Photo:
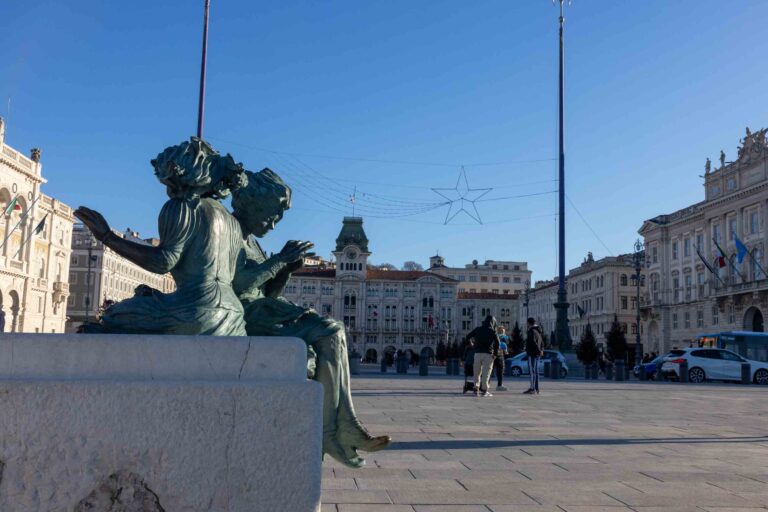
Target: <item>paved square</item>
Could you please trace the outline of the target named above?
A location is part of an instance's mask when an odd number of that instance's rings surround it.
[[[460,394],[462,378],[383,375],[364,373],[352,379],[356,403],[361,417],[374,433],[391,433],[394,443],[387,451],[367,455],[368,466],[359,470],[349,470],[327,459],[323,467],[323,512],[538,512],[667,511],[748,512],[768,510],[768,388],[725,384],[685,385],[670,383],[611,383],[603,381],[543,381],[541,396],[522,395],[528,379],[516,379],[505,382],[511,391],[495,393],[493,398],[478,398]]]

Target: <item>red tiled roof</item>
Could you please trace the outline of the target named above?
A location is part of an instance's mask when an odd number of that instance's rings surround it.
[[[414,271],[386,270],[368,269],[366,276],[368,280],[385,280],[408,281],[414,281],[423,277],[433,277],[445,282],[457,282],[455,280],[429,272],[423,271]]]
[[[366,275],[366,280],[395,281],[414,281],[424,277],[433,277],[445,282],[458,282],[452,279],[429,272],[423,271],[377,270],[379,269],[368,269]],[[336,269],[317,269],[309,267],[305,267],[293,273],[294,276],[300,276],[330,278],[336,277]]]
[[[458,299],[471,299],[494,300],[514,300],[519,298],[519,294],[504,294],[488,292],[460,292],[456,295]]]

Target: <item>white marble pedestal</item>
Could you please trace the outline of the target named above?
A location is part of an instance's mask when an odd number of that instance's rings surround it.
[[[322,443],[322,386],[306,379],[306,347],[296,338],[230,338],[167,336],[93,335],[4,335],[0,337],[0,511],[120,512],[194,512],[319,511]]]

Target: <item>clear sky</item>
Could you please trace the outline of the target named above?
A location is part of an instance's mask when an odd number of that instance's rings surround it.
[[[385,2],[340,0],[212,0],[205,137],[221,152],[228,152],[251,169],[274,168],[295,189],[294,206],[264,245],[277,251],[286,239],[311,239],[321,255],[329,255],[354,189],[376,263],[422,262],[438,250],[450,265],[462,265],[474,259],[528,260],[537,280],[556,275],[556,193],[557,153],[557,9],[547,0],[389,0]],[[721,148],[731,161],[747,125],[756,130],[768,125],[768,46],[765,35],[768,7],[766,0],[576,0],[566,13],[566,165],[568,197],[598,236],[567,204],[567,268],[578,265],[590,250],[597,257],[631,251],[642,220],[701,201],[705,157],[716,163]],[[46,193],[74,206],[83,204],[101,211],[114,227],[156,235],[156,218],[165,196],[148,163],[158,152],[195,132],[203,0],[132,2],[27,0],[1,3],[0,115],[10,118],[5,141],[20,150],[42,147]],[[463,164],[471,188],[494,188],[477,205],[483,226],[462,213],[445,226],[446,206],[434,208],[443,199],[430,189],[454,187]]]

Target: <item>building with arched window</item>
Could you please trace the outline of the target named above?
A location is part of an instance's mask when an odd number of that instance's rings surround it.
[[[707,162],[704,178],[704,200],[670,214],[661,215],[645,221],[638,232],[645,238],[647,269],[650,286],[643,305],[643,320],[648,334],[646,346],[663,351],[676,346],[689,346],[699,335],[734,330],[763,331],[763,314],[768,313],[768,279],[765,272],[767,265],[764,256],[768,239],[766,224],[768,220],[768,147],[765,128],[753,134],[748,128],[734,162],[726,162],[725,154],[721,153],[721,165],[713,171]]]
[[[0,244],[0,324],[2,332],[57,333],[64,332],[66,317],[66,302],[69,292],[67,277],[70,254],[70,245],[74,216],[70,207],[42,193],[41,188],[47,181],[42,174],[41,151],[35,148],[26,156],[5,143],[5,123],[0,117]]]
[[[285,297],[295,303],[314,309],[323,315],[342,320],[346,326],[349,347],[357,349],[368,361],[376,362],[385,354],[400,350],[433,356],[440,341],[458,342],[482,320],[482,313],[493,314],[504,325],[513,325],[518,314],[519,298],[518,294],[484,293],[459,293],[458,281],[431,271],[385,270],[369,265],[369,241],[363,229],[363,219],[358,217],[345,217],[333,253],[336,266],[310,266],[294,273],[284,290]]]

